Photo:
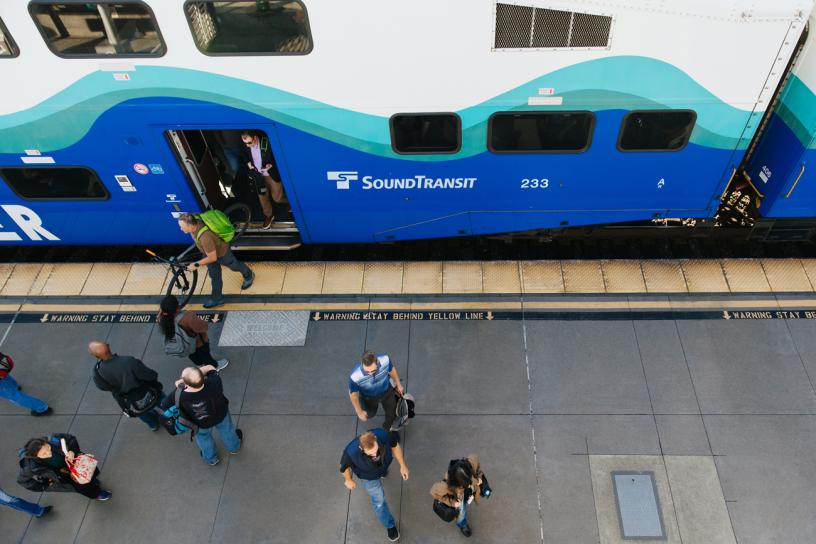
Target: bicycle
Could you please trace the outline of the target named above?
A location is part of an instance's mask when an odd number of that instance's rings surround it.
[[[188,255],[197,247],[195,242],[178,255],[167,258],[162,257],[147,248],[146,253],[152,257],[154,261],[167,265],[171,273],[171,278],[167,288],[165,294],[176,296],[179,301],[179,308],[185,307],[193,296],[198,280],[198,268],[187,269],[188,265],[198,260],[200,255]],[[223,211],[229,217],[235,229],[234,241],[244,234],[249,224],[251,217],[251,209],[243,203],[235,203]]]

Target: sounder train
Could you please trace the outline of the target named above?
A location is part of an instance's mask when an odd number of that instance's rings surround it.
[[[718,230],[765,237],[810,239],[816,230],[816,169],[808,164],[816,151],[816,33],[808,33],[815,0],[686,0],[677,3],[648,0],[416,0],[409,2],[310,0],[149,0],[95,1],[3,0],[0,13],[0,245],[180,244],[190,240],[176,226],[177,214],[244,203],[252,214],[242,247],[284,249],[304,243],[365,243],[463,236],[552,236],[582,229],[601,230],[628,227],[687,231],[701,236]],[[257,184],[256,165],[269,172],[271,184]]]

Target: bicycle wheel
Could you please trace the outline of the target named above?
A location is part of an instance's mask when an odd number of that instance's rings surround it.
[[[197,284],[198,270],[187,271],[181,268],[175,270],[165,294],[176,296],[179,301],[179,308],[184,307],[189,301],[194,293]]]
[[[230,219],[235,229],[235,235],[233,239],[236,239],[244,234],[251,220],[251,210],[246,204],[238,202],[229,206],[224,210],[224,214]]]

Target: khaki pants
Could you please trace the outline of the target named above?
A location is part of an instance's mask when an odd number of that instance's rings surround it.
[[[274,209],[272,201],[280,203],[285,201],[285,197],[282,184],[269,176],[264,176],[264,180],[267,190],[267,194],[259,194],[258,197],[265,217],[269,218],[274,215]]]

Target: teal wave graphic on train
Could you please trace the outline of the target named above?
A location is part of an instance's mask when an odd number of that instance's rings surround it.
[[[816,141],[814,141],[814,133],[816,133],[816,95],[811,88],[799,78],[792,74],[781,96],[775,112],[795,135],[804,148],[816,148]]]
[[[129,100],[151,97],[163,97],[194,100],[240,109],[350,148],[378,156],[408,160],[392,151],[387,118],[340,108],[281,90],[239,79],[190,69],[138,65],[127,81],[116,80],[111,72],[99,71],[80,79],[52,97],[29,109],[0,117],[0,153],[20,153],[22,143],[34,142],[44,152],[63,149],[80,141],[104,112]],[[620,56],[584,62],[556,70],[481,103],[459,110],[463,131],[462,147],[456,158],[474,156],[485,151],[485,133],[488,116],[497,111],[546,109],[550,111],[584,109],[594,111],[664,108],[691,109],[697,111],[697,123],[691,136],[691,143],[715,149],[745,149],[748,143],[742,134],[751,116],[759,115],[727,104],[678,68],[668,63],[646,57]],[[540,87],[553,88],[563,102],[560,106],[528,106],[528,97],[536,96]],[[411,156],[412,161],[450,161],[451,156]],[[656,98],[665,94],[668,88],[677,99],[667,104]]]

